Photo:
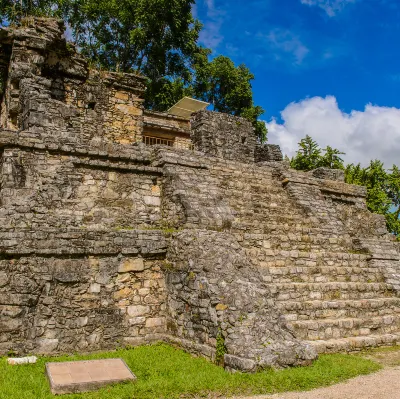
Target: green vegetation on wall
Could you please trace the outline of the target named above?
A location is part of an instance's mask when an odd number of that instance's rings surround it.
[[[360,164],[353,164],[345,165],[343,160],[340,156],[345,154],[328,146],[326,149],[322,150],[317,143],[308,135],[299,142],[299,148],[296,154],[290,161],[291,168],[307,171],[320,167],[326,167],[334,169],[342,169],[345,173],[345,181],[350,184],[361,185],[367,187],[367,207],[371,212],[384,215],[386,219],[388,230],[392,233],[400,240],[400,168],[394,164],[391,169],[386,169],[382,161],[376,160],[371,161],[369,165],[363,168]]]

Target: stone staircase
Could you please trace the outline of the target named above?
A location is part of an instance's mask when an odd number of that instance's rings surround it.
[[[331,220],[335,216],[335,208],[329,210],[330,225],[321,227],[321,221],[296,202],[265,167],[262,172],[250,168],[221,185],[225,188],[224,195],[235,215],[232,230],[253,264],[259,269],[263,279],[273,292],[277,306],[287,327],[296,337],[315,347],[318,352],[350,351],[372,346],[389,345],[400,342],[400,298],[396,289],[388,282],[387,271],[371,262],[372,256],[368,251],[354,251],[352,244],[354,237],[350,237],[339,220]],[[391,243],[383,240],[375,240],[375,252],[388,253]]]
[[[203,169],[173,169],[175,192],[184,208],[186,220],[185,227],[218,231],[232,235],[244,251],[248,260],[258,272],[260,277],[260,287],[267,287],[272,295],[274,306],[279,312],[281,325],[297,339],[314,347],[319,353],[357,350],[371,346],[388,345],[400,342],[400,276],[397,272],[400,268],[399,257],[391,241],[376,230],[374,217],[366,209],[362,188],[341,183],[313,178],[309,174],[283,169],[279,165],[261,166],[235,163],[220,159],[214,159]]]

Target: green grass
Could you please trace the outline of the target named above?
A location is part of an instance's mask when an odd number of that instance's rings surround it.
[[[183,351],[164,344],[153,345],[98,354],[66,356],[51,358],[40,358],[35,365],[8,366],[5,358],[0,358],[0,399],[43,399],[52,398],[44,372],[45,362],[119,357],[123,358],[138,378],[137,383],[127,383],[107,387],[95,392],[62,396],[68,399],[82,398],[87,399],[167,399],[204,397],[210,392],[228,395],[272,393],[295,390],[307,390],[336,383],[363,374],[368,374],[378,370],[382,367],[373,361],[357,356],[340,354],[320,356],[311,366],[285,369],[280,371],[268,370],[253,374],[231,373],[201,358],[195,358]]]
[[[380,347],[374,348],[370,348],[365,350],[360,353],[363,357],[363,355],[376,354],[382,354],[394,352],[400,352],[400,346],[398,345],[391,345],[393,346]]]

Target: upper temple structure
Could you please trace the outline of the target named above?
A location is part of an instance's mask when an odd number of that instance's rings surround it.
[[[259,145],[248,120],[209,111],[196,112],[188,119],[143,109],[144,78],[134,75],[91,70],[86,61],[63,37],[64,24],[54,19],[24,19],[21,27],[0,29],[0,144],[1,150],[0,207],[0,353],[62,353],[99,350],[160,341],[171,342],[207,358],[215,358],[217,346],[227,368],[252,371],[265,367],[307,364],[324,352],[348,351],[400,342],[400,275],[399,246],[387,232],[384,218],[367,211],[365,188],[344,183],[343,171],[319,169],[306,173],[289,169],[277,145]]]

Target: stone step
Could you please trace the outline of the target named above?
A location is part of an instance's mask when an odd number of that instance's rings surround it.
[[[384,346],[400,345],[400,332],[395,332],[391,334],[373,335],[351,337],[336,339],[324,340],[306,341],[304,342],[314,347],[318,353],[330,353],[359,351],[368,348]]]
[[[246,185],[250,185],[256,187],[257,185],[261,185],[265,188],[264,183],[274,184],[278,186],[282,187],[281,183],[273,177],[271,172],[264,171],[260,174],[260,169],[250,168],[246,169],[242,168],[239,172],[236,165],[235,169],[226,170],[225,176],[227,181],[232,182],[237,185],[243,181]],[[218,172],[217,176],[220,178],[224,175]],[[211,173],[211,175],[213,171],[219,170],[217,168],[213,168]]]
[[[293,266],[291,267],[270,267],[262,268],[261,271],[264,281],[268,282],[279,283],[301,282],[308,283],[321,283],[333,281],[338,282],[362,282],[366,283],[377,282],[386,282],[385,278],[382,272],[378,268],[359,267],[337,266]]]
[[[263,238],[252,237],[250,234],[246,234],[243,238],[244,244],[251,245],[261,244],[265,241],[269,241],[273,247],[277,247],[278,250],[281,243],[291,242],[290,243],[292,249],[292,245],[307,244],[308,249],[313,243],[317,247],[325,244],[332,245],[345,245],[351,248],[351,240],[348,238],[344,238],[331,234],[324,235],[320,233],[314,234],[310,233],[298,234],[288,233],[283,231],[271,230],[267,234],[263,234]],[[356,252],[360,254],[364,252]]]
[[[327,236],[336,238],[339,236],[335,233],[333,233],[331,229],[326,229],[321,227],[317,227],[297,226],[291,227],[284,224],[274,223],[270,223],[269,225],[271,232],[267,234],[263,237],[259,237],[259,234],[245,233],[250,238],[254,237],[256,239],[260,238],[262,239],[269,238],[269,236],[275,232],[292,236],[292,237],[299,236],[301,237],[305,235],[314,236],[319,236],[323,237]]]
[[[304,217],[298,216],[293,217],[293,216],[283,214],[274,216],[270,215],[269,221],[260,221],[257,217],[252,215],[250,220],[249,217],[235,218],[232,223],[232,231],[245,232],[250,231],[256,234],[266,234],[270,233],[273,226],[280,225],[285,225],[289,228],[297,228],[312,227],[313,223]]]
[[[381,268],[369,263],[367,261],[354,259],[349,261],[341,259],[327,258],[312,259],[308,258],[298,258],[289,256],[285,257],[266,257],[261,254],[255,249],[251,250],[247,248],[246,254],[263,275],[271,274],[277,277],[282,276],[283,278],[293,276],[304,274],[339,275],[345,272],[354,271],[354,273],[360,274],[360,269],[373,273],[381,273]],[[346,282],[357,281],[350,278],[341,280]],[[388,273],[394,273],[396,270],[392,269],[384,271]],[[325,278],[323,281],[327,281]]]
[[[238,205],[229,203],[230,209],[233,209],[235,216],[235,220],[250,223],[261,223],[278,222],[289,220],[299,220],[306,221],[306,216],[295,210],[290,208],[291,206],[290,204],[285,207],[279,208],[272,207],[266,208],[252,208],[252,205],[248,203],[240,204]],[[245,210],[242,208],[246,208]]]
[[[250,256],[255,257],[260,261],[265,261],[264,266],[276,267],[285,266],[287,264],[277,261],[284,260],[289,260],[290,266],[307,266],[311,267],[318,266],[338,266],[349,267],[351,266],[368,267],[369,255],[348,253],[341,246],[329,247],[328,249],[322,248],[318,251],[314,250],[310,251],[294,249],[289,250],[283,249],[278,249],[268,248],[271,244],[270,241],[264,241],[262,247],[250,247],[242,245]]]
[[[352,250],[352,245],[350,237],[340,237],[332,234],[332,233],[324,235],[320,233],[316,234],[308,233],[300,234],[302,233],[294,233],[287,232],[282,228],[279,230],[272,230],[269,225],[265,225],[264,234],[243,234],[242,239],[243,240],[242,245],[246,247],[256,247],[272,249],[275,251],[287,250],[285,251],[301,250],[310,252],[313,251],[320,252],[321,250],[328,251],[336,251],[341,250],[344,252],[356,254],[361,254],[365,257],[371,257],[367,252],[356,251]]]
[[[291,201],[286,192],[281,187],[274,184],[274,182],[268,181],[262,182],[254,186],[254,188],[250,188],[248,183],[242,180],[233,181],[232,180],[228,181],[218,182],[218,187],[224,190],[229,190],[227,194],[229,198],[238,199],[248,198],[252,198],[264,201],[267,199],[272,198],[283,199],[287,201]]]
[[[274,230],[274,226],[287,226],[287,228],[312,228],[317,225],[323,223],[320,221],[297,213],[283,212],[278,212],[270,211],[272,212],[252,213],[236,213],[233,225],[232,227],[237,230],[245,232],[250,231],[254,233],[256,229],[257,234],[271,234]],[[345,233],[341,226],[336,226],[330,231],[336,231],[337,233],[336,237],[342,237]],[[326,237],[322,237],[322,243],[334,235],[330,232]],[[317,241],[316,237],[313,241]]]
[[[307,340],[322,340],[344,338],[355,336],[365,336],[373,334],[388,334],[399,330],[400,322],[400,315],[394,314],[390,315],[361,318],[342,318],[328,319],[306,320],[293,321],[287,322],[287,326],[294,334],[296,338]]]
[[[342,318],[356,317],[354,318],[380,316],[400,313],[400,298],[396,297],[391,298],[364,299],[360,300],[314,301],[304,301],[306,302],[291,301],[279,302],[278,307],[283,314],[282,318],[287,321],[308,320]]]
[[[269,286],[277,301],[286,301],[295,300],[299,301],[320,300],[342,300],[375,299],[385,297],[396,297],[396,292],[390,284],[383,283],[341,282],[327,282],[323,283],[272,283]]]

